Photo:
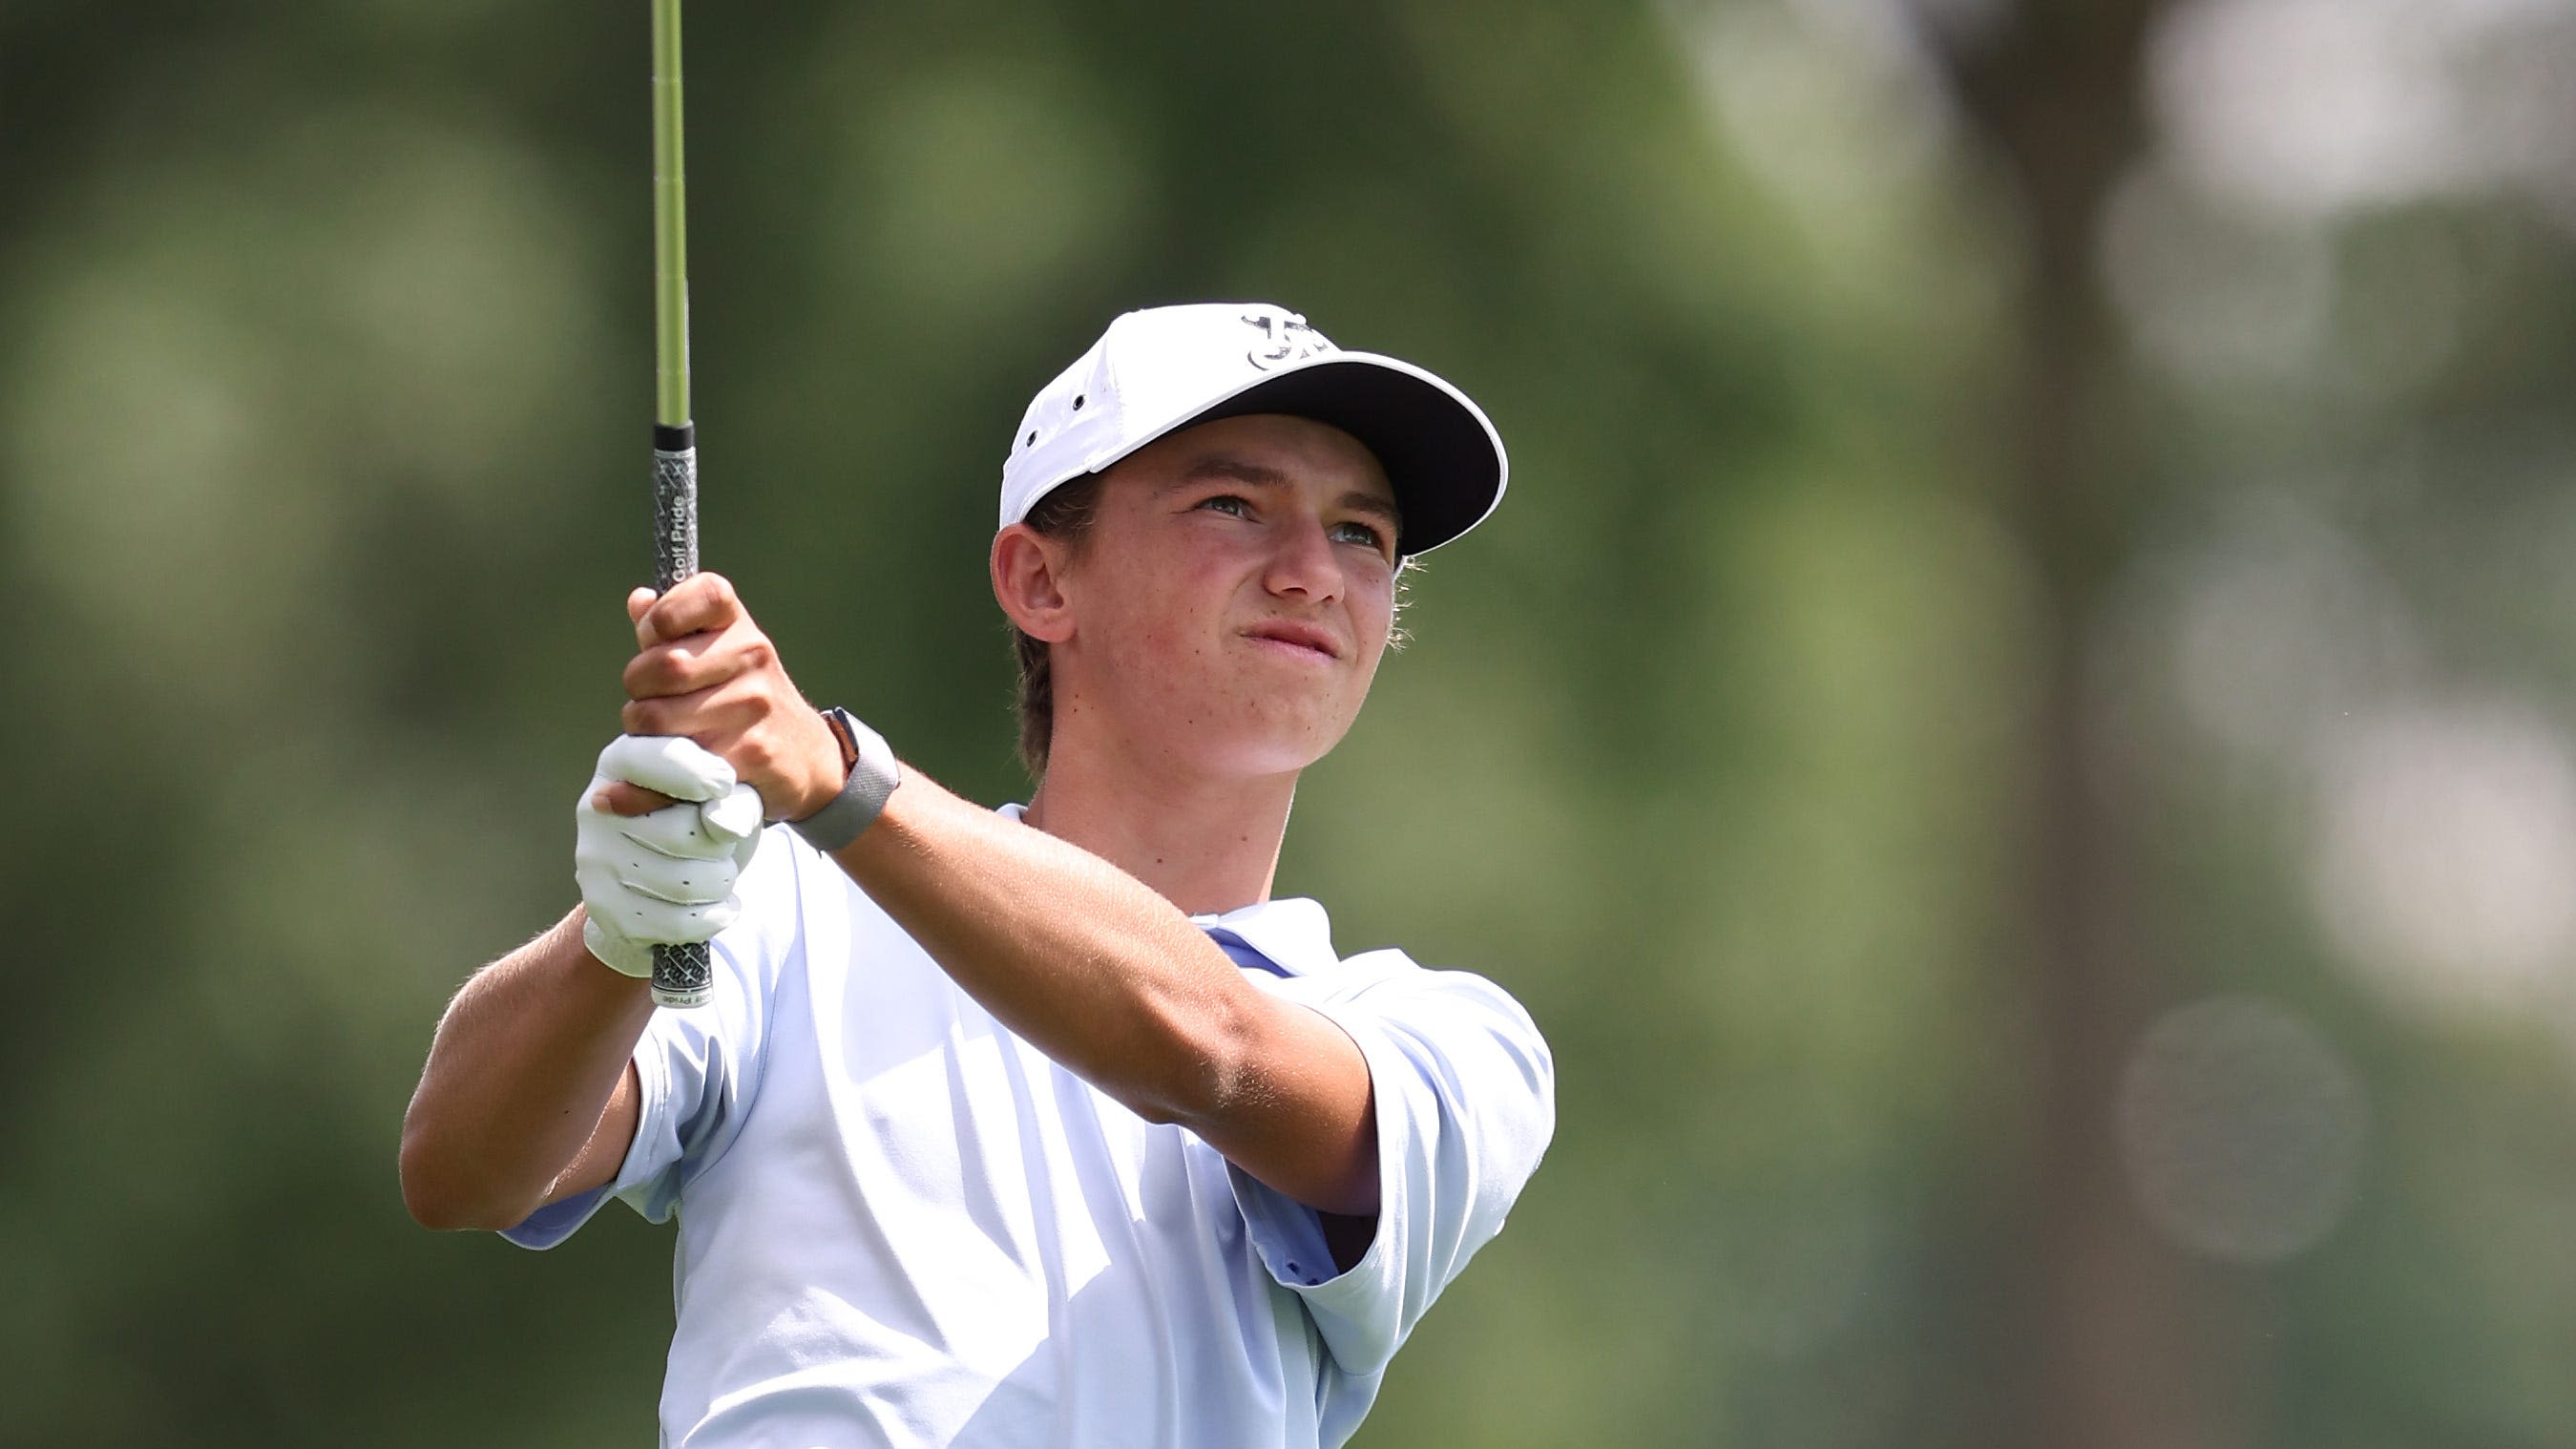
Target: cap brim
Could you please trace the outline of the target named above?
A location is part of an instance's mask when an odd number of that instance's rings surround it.
[[[1466,532],[1493,511],[1507,485],[1508,461],[1499,436],[1481,409],[1449,383],[1411,364],[1376,354],[1336,352],[1285,368],[1163,429],[1156,437],[1221,418],[1274,413],[1307,418],[1340,428],[1369,448],[1385,471],[1403,518],[1397,548],[1404,555],[1422,554]]]

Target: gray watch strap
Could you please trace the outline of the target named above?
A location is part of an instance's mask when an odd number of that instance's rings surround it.
[[[882,736],[841,707],[821,710],[828,724],[850,744],[856,754],[842,791],[820,810],[790,825],[811,844],[826,853],[835,852],[857,838],[878,817],[900,782],[899,765],[893,752]]]

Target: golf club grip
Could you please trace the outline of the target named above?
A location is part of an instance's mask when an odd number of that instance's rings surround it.
[[[693,425],[655,425],[654,484],[654,588],[663,593],[698,570],[697,485]],[[712,975],[712,950],[708,943],[654,944],[651,989],[657,1006],[694,1008],[708,1000]]]

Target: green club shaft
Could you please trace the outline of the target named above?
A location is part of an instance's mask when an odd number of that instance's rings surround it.
[[[680,0],[653,0],[654,189],[656,277],[655,306],[657,371],[654,498],[655,514],[655,588],[666,592],[698,569],[696,460],[689,385],[681,64]],[[653,948],[652,997],[658,1006],[679,1008],[703,1005],[711,991],[712,955],[707,943],[659,944]]]
[[[688,345],[680,0],[653,0],[654,197],[656,284],[657,423],[676,428],[691,421]]]

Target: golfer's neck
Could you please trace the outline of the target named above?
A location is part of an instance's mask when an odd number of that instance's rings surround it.
[[[1296,773],[1248,778],[1188,777],[1144,766],[1109,749],[1090,748],[1077,740],[1060,738],[1027,814],[1029,823],[1112,862],[1190,914],[1216,913],[1268,900],[1297,778]]]

